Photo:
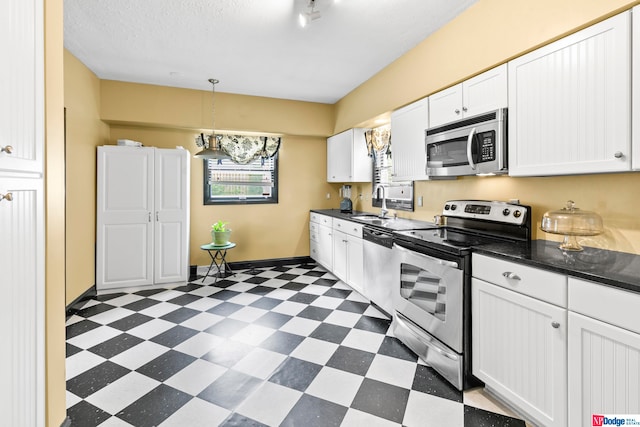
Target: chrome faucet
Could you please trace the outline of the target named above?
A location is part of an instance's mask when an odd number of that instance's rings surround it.
[[[385,187],[381,184],[379,184],[375,186],[374,191],[374,195],[378,196],[377,195],[378,188],[379,189],[383,190],[382,191],[381,195],[382,199],[381,209],[379,217],[384,218],[385,218],[388,211],[386,204],[386,196],[385,191],[386,193]]]

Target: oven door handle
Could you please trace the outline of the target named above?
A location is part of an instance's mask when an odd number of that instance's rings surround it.
[[[473,162],[472,149],[473,139],[476,132],[476,128],[474,127],[471,131],[468,136],[467,145],[467,156],[468,162],[472,170],[476,170],[476,165],[474,161]]]
[[[437,258],[418,252],[410,250],[399,245],[394,243],[393,247],[400,250],[431,262],[436,263],[443,266],[458,269],[460,268],[457,262],[444,260]]]

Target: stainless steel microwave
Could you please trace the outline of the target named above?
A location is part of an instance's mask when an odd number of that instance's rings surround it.
[[[507,173],[507,109],[503,108],[487,113],[463,119],[444,125],[425,130],[426,172],[428,176],[435,177],[500,174]]]

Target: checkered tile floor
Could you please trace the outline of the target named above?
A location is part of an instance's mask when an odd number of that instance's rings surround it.
[[[73,427],[110,426],[178,426],[182,427],[221,426],[477,426],[481,425],[524,426],[522,421],[463,405],[462,394],[443,380],[390,334],[388,319],[360,295],[315,264],[244,270],[213,285],[212,277],[179,287],[102,295],[87,302],[80,311],[67,320],[67,408]]]

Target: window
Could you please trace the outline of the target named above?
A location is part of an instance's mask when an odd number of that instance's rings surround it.
[[[204,159],[204,205],[223,204],[246,204],[269,203],[278,203],[278,153],[272,157],[264,159],[258,158],[246,164],[239,164],[227,159],[218,160],[210,159]]]

